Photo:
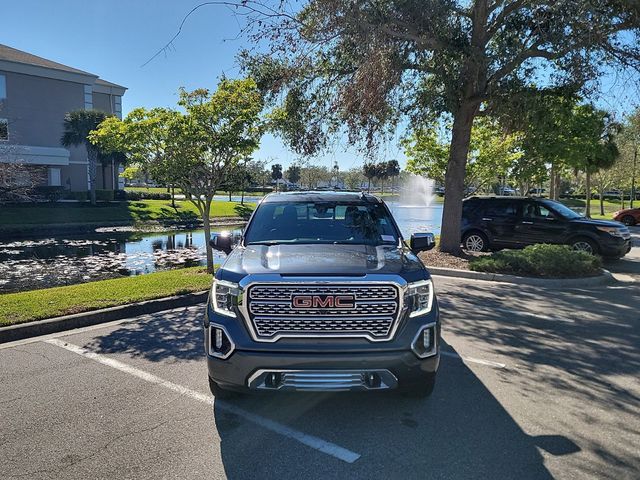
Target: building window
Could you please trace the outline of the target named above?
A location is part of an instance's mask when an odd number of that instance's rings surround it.
[[[8,120],[0,118],[0,141],[7,141],[9,138],[8,124]]]
[[[7,98],[6,87],[6,79],[5,75],[0,75],[0,101],[1,101]]]
[[[84,96],[85,110],[88,110],[93,109],[93,93],[92,86],[90,85],[84,85]]]
[[[61,169],[59,168],[50,167],[49,170],[49,185],[52,186],[61,186]]]

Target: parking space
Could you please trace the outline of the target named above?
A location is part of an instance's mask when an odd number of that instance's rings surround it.
[[[295,394],[248,396],[225,402],[213,400],[208,391],[199,324],[201,307],[175,310],[55,336],[0,346],[0,404],[3,408],[0,424],[0,478],[370,478],[638,478],[640,474],[640,386],[639,317],[637,310],[640,292],[626,284],[596,289],[561,291],[476,281],[438,279],[435,284],[442,303],[444,352],[435,393],[426,401],[389,394]]]

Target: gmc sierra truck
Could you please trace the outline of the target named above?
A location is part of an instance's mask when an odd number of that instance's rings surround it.
[[[210,244],[229,255],[216,273],[203,322],[210,388],[215,396],[222,398],[239,391],[375,391],[395,389],[416,396],[429,396],[433,390],[440,357],[440,327],[438,306],[429,272],[417,256],[418,251],[432,249],[436,241],[431,233],[413,234],[407,246],[385,202],[369,194],[322,191],[269,194],[260,202],[242,232],[212,234]]]

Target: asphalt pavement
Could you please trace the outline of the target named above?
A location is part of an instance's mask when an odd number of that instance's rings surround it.
[[[0,346],[0,479],[132,478],[302,478],[531,479],[640,478],[640,287],[632,282],[602,287],[561,291],[535,287],[436,277],[435,282],[442,308],[444,352],[434,395],[425,401],[392,394],[279,394],[243,397],[230,401],[213,400],[208,390],[200,324],[203,307],[184,308]]]

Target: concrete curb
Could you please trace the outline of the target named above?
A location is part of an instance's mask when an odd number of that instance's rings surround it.
[[[3,327],[0,327],[0,344],[24,339],[98,324],[181,307],[190,306],[205,302],[209,292],[206,291],[168,297],[108,308],[70,315]]]
[[[497,282],[555,288],[567,288],[588,287],[604,285],[617,282],[610,272],[604,269],[601,275],[592,277],[557,279],[525,277],[511,275],[442,268],[432,267],[426,267],[432,275]]]

